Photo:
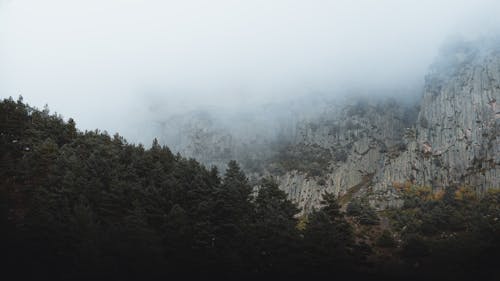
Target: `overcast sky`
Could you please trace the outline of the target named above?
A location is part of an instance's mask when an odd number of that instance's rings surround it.
[[[367,88],[380,86],[397,87],[422,80],[426,70],[444,41],[459,35],[467,38],[489,33],[499,28],[500,1],[492,0],[344,0],[302,0],[193,1],[115,0],[0,0],[0,97],[23,95],[28,103],[41,107],[45,104],[65,117],[74,117],[81,129],[103,128],[111,132],[124,131],[132,140],[137,137],[129,127],[155,104],[161,104],[165,114],[186,110],[195,106],[221,104],[228,106],[252,105],[312,93],[336,93],[337,89],[353,85]]]

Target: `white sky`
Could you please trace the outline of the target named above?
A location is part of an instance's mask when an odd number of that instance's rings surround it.
[[[256,104],[316,92],[334,92],[337,88],[351,85],[364,87],[397,86],[421,80],[443,41],[457,34],[467,37],[488,34],[500,27],[500,1],[490,0],[344,0],[335,1],[317,0],[267,0],[227,1],[211,0],[199,1],[185,0],[169,1],[135,0],[0,0],[0,97],[23,95],[28,103],[41,107],[46,104],[66,117],[74,117],[80,128],[89,129],[99,127],[113,132],[126,130],[156,103],[165,104],[165,113],[182,111],[195,106]],[[124,135],[133,139],[137,137],[131,130]]]

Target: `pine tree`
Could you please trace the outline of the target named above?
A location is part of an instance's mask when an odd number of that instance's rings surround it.
[[[306,227],[304,234],[305,245],[308,253],[308,258],[310,262],[310,266],[319,272],[326,271],[336,270],[344,268],[350,260],[350,250],[354,243],[352,230],[350,225],[346,220],[343,213],[340,210],[340,206],[335,196],[330,193],[324,193],[322,197],[321,203],[323,207],[319,210],[315,210],[309,217],[309,221]]]
[[[230,264],[231,270],[236,270],[242,265],[245,254],[243,249],[245,248],[248,238],[248,228],[251,220],[253,209],[251,199],[252,189],[248,182],[248,180],[236,161],[230,161],[222,181],[218,178],[216,168],[212,168],[208,175],[211,183],[216,187],[213,193],[213,202],[207,202],[206,205],[211,206],[212,210],[206,210],[213,213],[212,220],[215,230],[211,243],[217,253],[217,257],[224,264]]]
[[[298,247],[300,239],[297,227],[298,220],[295,216],[298,214],[299,210],[287,197],[286,193],[279,189],[277,182],[272,179],[263,179],[255,201],[255,216],[252,234],[254,240],[253,244],[257,266],[257,270],[261,272],[291,272],[297,269],[300,263],[298,260]]]
[[[367,225],[375,225],[379,223],[379,219],[376,212],[369,204],[366,198],[360,199],[357,198],[352,200],[348,205],[346,210],[348,216],[355,217],[360,224]]]

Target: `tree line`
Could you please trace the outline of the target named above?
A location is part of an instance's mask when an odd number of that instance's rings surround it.
[[[493,192],[482,198],[458,196],[457,190],[451,190],[441,198],[422,197],[421,193],[404,190],[406,205],[400,210],[393,210],[385,214],[392,227],[381,230],[379,215],[364,201],[353,201],[344,212],[333,194],[324,193],[321,207],[304,217],[298,217],[299,210],[272,178],[263,178],[256,188],[251,185],[236,161],[229,162],[226,171],[221,175],[216,167],[205,167],[196,161],[173,153],[155,139],[150,148],[128,142],[118,134],[112,136],[99,130],[82,132],[76,129],[74,120],[65,121],[61,116],[29,106],[20,98],[16,101],[10,98],[0,102],[0,214],[2,265],[5,274],[14,274],[20,279],[39,279],[43,277],[66,280],[123,279],[163,279],[175,276],[204,277],[214,275],[255,277],[317,275],[352,279],[373,277],[391,279],[431,276],[458,278],[465,276],[483,276],[485,281],[499,271],[493,264],[499,260],[500,194]]]

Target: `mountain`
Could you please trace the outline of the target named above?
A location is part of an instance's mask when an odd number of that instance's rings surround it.
[[[425,77],[425,86],[417,122],[406,140],[408,149],[392,161],[377,175],[375,189],[382,190],[391,187],[391,182],[403,182],[408,180],[419,185],[427,185],[437,189],[455,185],[473,186],[481,192],[487,189],[500,187],[500,111],[495,102],[500,99],[500,46],[497,41],[480,41],[482,42],[455,44],[444,49],[442,56],[432,65],[431,72]]]
[[[366,197],[372,206],[381,209],[393,206],[400,206],[403,202],[397,188],[407,184],[428,186],[437,192],[449,186],[473,186],[479,194],[490,188],[500,188],[500,138],[499,134],[500,112],[496,101],[500,99],[500,45],[498,40],[485,39],[476,41],[451,43],[443,47],[438,57],[426,76],[420,99],[415,102],[405,101],[396,94],[393,98],[364,95],[343,99],[327,99],[304,106],[304,116],[295,113],[301,112],[300,102],[287,112],[287,104],[281,107],[282,114],[279,122],[266,123],[266,115],[259,112],[242,121],[232,117],[233,128],[220,122],[210,122],[210,113],[202,115],[188,114],[177,118],[189,121],[177,136],[183,139],[172,146],[166,137],[162,139],[174,149],[199,160],[207,165],[216,165],[223,168],[230,159],[237,159],[251,178],[256,179],[268,175],[276,177],[282,190],[306,212],[319,205],[321,194],[325,191],[336,193],[344,204],[354,197]],[[250,124],[255,127],[241,128]]]
[[[498,95],[499,57],[496,45],[462,44],[446,48],[427,77],[420,105],[394,98],[366,97],[301,101],[269,106],[253,113],[236,112],[225,115],[200,112],[177,116],[163,123],[165,136],[177,141],[173,147],[191,157],[199,157],[205,164],[174,153],[155,138],[150,148],[129,143],[119,135],[110,136],[107,132],[77,130],[76,121],[27,105],[20,96],[16,102],[11,98],[0,101],[0,243],[4,273],[20,280],[144,280],[235,277],[239,279],[332,277],[353,280],[497,280],[500,254],[500,192],[498,188],[498,112],[495,105]],[[205,165],[222,165],[226,159],[237,159],[244,169],[235,161],[229,161],[224,173]]]

